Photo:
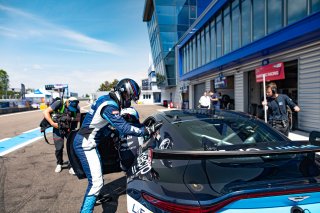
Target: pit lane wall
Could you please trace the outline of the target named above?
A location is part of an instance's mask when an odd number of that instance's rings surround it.
[[[35,110],[38,110],[31,107],[10,107],[8,108],[0,108],[0,115],[5,114],[20,112]]]

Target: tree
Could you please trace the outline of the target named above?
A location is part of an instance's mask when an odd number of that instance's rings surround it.
[[[3,95],[4,94],[7,92],[9,85],[9,76],[6,71],[5,71],[1,69],[0,70],[0,93],[1,91]]]
[[[100,85],[100,89],[99,87],[98,91],[111,91],[116,85],[119,81],[116,79],[114,79],[113,82],[110,83],[109,81],[106,81]]]

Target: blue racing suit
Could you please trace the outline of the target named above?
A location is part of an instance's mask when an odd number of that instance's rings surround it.
[[[88,179],[88,185],[81,208],[81,212],[92,212],[98,195],[103,185],[102,169],[99,155],[97,147],[103,137],[110,134],[115,130],[110,129],[110,125],[117,130],[118,130],[120,135],[144,136],[144,135],[148,134],[145,127],[138,128],[127,123],[120,114],[120,106],[108,95],[100,97],[94,102],[86,116],[79,131],[75,137],[73,144],[75,152],[81,163],[84,171]]]

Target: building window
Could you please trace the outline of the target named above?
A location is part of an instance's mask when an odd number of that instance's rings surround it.
[[[184,54],[185,68],[185,73],[189,72],[188,71],[188,48],[187,43],[184,47]]]
[[[307,15],[307,0],[287,0],[287,6],[288,24],[294,23],[295,22],[303,18]]]
[[[205,55],[205,48],[206,50],[205,45],[206,47],[205,38],[205,33],[203,28],[201,31],[201,65],[204,65],[205,63],[206,56]]]
[[[188,42],[187,47],[187,71],[188,73],[191,69],[190,68],[191,63],[189,62],[191,62],[190,57],[190,45]]]
[[[197,36],[197,67],[200,67],[201,65],[201,51],[200,36],[200,32]]]
[[[193,43],[191,39],[189,42],[189,46],[190,50],[189,48],[189,54],[190,66],[190,70],[188,71],[193,70]]]
[[[211,45],[210,49],[211,55],[211,60],[214,60],[216,57],[216,38],[215,23],[215,19],[213,19],[210,24],[210,34],[211,38],[210,45],[211,43],[210,47]]]
[[[240,46],[240,15],[239,0],[236,0],[232,2],[232,13],[231,11],[232,17],[232,50],[235,50],[239,48]]]
[[[283,25],[282,26],[283,20],[283,0],[268,0],[267,3],[267,33],[269,34],[281,28]]]
[[[256,0],[252,2],[253,4],[253,40],[256,40],[263,37],[265,34],[265,0]]]
[[[183,73],[184,75],[187,71],[186,66],[186,48],[185,45],[182,49],[182,54],[183,68]]]
[[[194,5],[190,5],[189,10],[189,12],[190,16],[189,14],[190,19],[196,19],[197,17],[197,7]]]
[[[314,13],[320,11],[320,0],[311,0],[311,13]]]
[[[224,43],[224,54],[225,54],[229,53],[231,49],[230,45],[231,37],[230,39],[231,35],[230,28],[231,28],[230,13],[230,8],[229,6],[223,10],[223,29],[224,35],[223,39]]]
[[[242,46],[243,46],[251,42],[251,7],[250,0],[242,0],[241,7],[241,22],[242,22],[241,26],[242,36],[241,34],[242,42]]]
[[[205,52],[206,58],[205,63],[211,62],[210,61],[210,45],[211,47],[210,42],[210,27],[209,25],[205,27],[205,48],[206,52],[205,50],[206,54]]]
[[[196,48],[196,38],[195,36],[192,40],[193,48],[192,52],[193,51],[192,55],[193,53],[192,59],[193,57],[193,69],[195,69],[197,65],[196,64],[197,59]]]
[[[216,57],[218,58],[222,56],[222,20],[221,20],[222,18],[221,13],[217,16],[216,21]]]

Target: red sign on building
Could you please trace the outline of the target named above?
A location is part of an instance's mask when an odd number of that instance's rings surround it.
[[[276,80],[285,79],[284,66],[283,62],[278,62],[280,63],[275,63],[264,66],[262,66],[258,68],[257,67],[255,71],[256,77],[256,82],[263,82],[263,74],[265,74],[265,80],[267,81],[271,81]]]

